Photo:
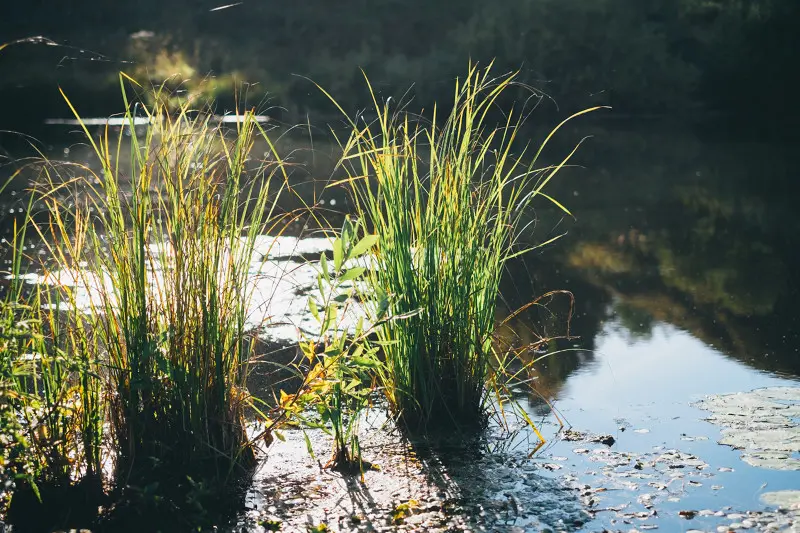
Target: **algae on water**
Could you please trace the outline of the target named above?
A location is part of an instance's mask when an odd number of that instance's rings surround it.
[[[710,396],[699,402],[695,406],[713,413],[707,420],[723,427],[722,438],[719,442],[742,451],[742,460],[754,466],[779,470],[800,470],[800,387],[774,387],[739,393]]]
[[[767,505],[777,507],[781,509],[800,510],[800,490],[784,490],[782,491],[776,491],[762,494],[761,501]]]

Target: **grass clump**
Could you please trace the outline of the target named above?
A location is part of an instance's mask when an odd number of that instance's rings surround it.
[[[84,310],[69,323],[74,342],[89,359],[97,362],[102,389],[98,394],[105,430],[104,443],[112,453],[118,484],[145,487],[150,483],[185,482],[189,476],[215,487],[251,469],[255,463],[254,443],[246,435],[244,412],[252,402],[246,388],[248,365],[253,353],[252,333],[260,326],[249,319],[254,286],[249,276],[257,237],[274,229],[277,177],[284,177],[282,163],[273,151],[266,162],[251,156],[257,139],[273,147],[250,113],[244,114],[233,132],[211,125],[208,114],[193,113],[187,103],[176,113],[144,108],[150,124],[126,139],[110,137],[108,128],[98,140],[82,127],[101,164],[99,171],[83,166],[66,179],[50,166],[46,193],[42,197],[50,209],[50,225],[41,231],[62,272],[74,276],[72,287],[63,287],[68,306]],[[75,190],[68,205],[58,200],[56,192],[66,189]],[[126,98],[128,128],[134,133],[134,113]]]
[[[543,192],[544,187],[571,158],[574,150],[556,166],[540,169],[535,166],[540,154],[562,122],[535,151],[527,147],[514,154],[528,110],[510,111],[498,128],[489,126],[489,119],[500,96],[518,85],[513,74],[492,78],[490,69],[471,68],[463,81],[457,82],[452,109],[442,121],[436,109],[428,125],[406,112],[390,112],[388,102],[382,106],[372,94],[377,119],[370,123],[351,121],[352,133],[342,144],[344,153],[342,163],[349,176],[343,181],[351,186],[357,211],[379,238],[377,265],[369,277],[373,294],[389,296],[390,315],[404,319],[384,321],[378,331],[387,364],[385,388],[392,408],[409,428],[431,428],[440,424],[466,426],[484,421],[491,381],[505,365],[505,356],[494,349],[493,337],[500,280],[506,262],[527,250],[517,244],[529,205],[540,196],[567,210]]]
[[[102,494],[101,469],[101,422],[98,398],[99,382],[87,357],[76,355],[73,336],[62,329],[57,297],[40,286],[27,286],[21,273],[27,221],[20,226],[15,219],[9,249],[3,251],[11,256],[10,271],[1,272],[0,327],[0,517],[6,516],[10,521],[24,520],[35,529],[47,529],[69,514],[80,521],[92,504],[97,506]],[[59,508],[51,508],[49,514],[41,514],[40,507],[45,502],[59,502]]]

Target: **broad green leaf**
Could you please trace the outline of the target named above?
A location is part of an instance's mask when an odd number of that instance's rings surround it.
[[[318,275],[317,278],[318,284],[318,288],[321,300],[325,301],[325,293],[323,285],[323,279],[322,275]]]
[[[340,237],[334,240],[333,247],[334,265],[334,269],[337,273],[339,271],[342,265],[344,257],[344,242]]]
[[[351,358],[359,357],[363,352],[364,350],[364,346],[363,344],[359,344],[356,348],[351,356]]]
[[[369,250],[377,243],[379,238],[378,235],[366,235],[355,245],[350,253],[351,257],[358,257],[360,256]]]
[[[348,216],[344,221],[342,231],[342,240],[349,246],[353,239],[354,229],[353,224]]]
[[[308,304],[309,309],[313,316],[317,321],[318,323],[321,322],[318,307],[316,302],[314,298],[313,297],[309,297]]]
[[[379,367],[379,362],[373,359],[357,356],[350,356],[350,360],[355,364],[362,367],[371,368],[375,368]]]
[[[335,346],[331,345],[326,348],[324,352],[326,356],[334,357],[339,355],[343,352],[342,351],[338,346]]]
[[[334,304],[330,304],[326,310],[325,314],[325,318],[323,322],[321,331],[324,332],[328,331],[336,319],[338,309]]]
[[[349,281],[359,277],[365,272],[366,268],[364,267],[354,267],[347,270],[339,279],[340,283],[341,282]]]
[[[325,253],[323,252],[320,259],[320,262],[322,270],[326,278],[330,279],[330,276],[328,266],[327,258]]]
[[[389,302],[388,298],[384,296],[380,298],[378,305],[378,310],[377,319],[379,320],[384,317],[389,308]]]

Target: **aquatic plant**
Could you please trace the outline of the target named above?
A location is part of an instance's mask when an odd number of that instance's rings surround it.
[[[528,207],[541,196],[567,213],[567,209],[544,192],[544,188],[574,154],[577,147],[555,166],[536,168],[539,156],[557,130],[580,112],[560,123],[534,152],[524,145],[517,153],[511,151],[518,146],[521,129],[530,110],[512,110],[498,127],[491,127],[489,116],[501,95],[518,86],[514,74],[492,77],[490,68],[471,66],[465,80],[457,81],[452,109],[442,123],[436,108],[428,125],[406,111],[390,112],[389,102],[379,104],[370,85],[376,119],[372,122],[350,119],[350,138],[341,141],[346,178],[334,184],[349,184],[358,214],[380,239],[376,254],[376,267],[367,275],[372,293],[389,295],[389,317],[406,317],[381,323],[378,333],[387,363],[385,389],[392,408],[408,428],[421,429],[444,425],[471,425],[484,421],[491,380],[503,374],[505,355],[494,350],[495,310],[501,276],[506,262],[531,248],[517,245]]]
[[[14,218],[10,242],[3,238],[0,244],[0,252],[11,258],[9,271],[0,271],[0,357],[0,517],[6,516],[14,493],[17,502],[28,496],[42,502],[39,484],[69,486],[71,473],[77,468],[87,472],[86,454],[81,455],[75,446],[78,434],[91,435],[91,429],[84,424],[88,418],[75,414],[86,410],[83,404],[76,404],[69,380],[71,362],[45,335],[41,289],[25,294],[21,268],[31,207],[30,202],[20,225]],[[30,38],[0,44],[0,51],[11,45],[47,39]],[[0,195],[15,180],[16,173],[0,184]],[[85,367],[76,372],[86,377]],[[88,439],[87,444],[95,441]]]
[[[31,366],[26,360],[26,354],[32,353],[31,346],[40,328],[38,323],[32,320],[32,308],[21,303],[20,284],[18,280],[17,240],[19,233],[15,224],[10,245],[14,258],[9,272],[0,272],[3,277],[9,277],[8,286],[2,286],[4,297],[0,303],[0,512],[5,511],[13,491],[19,482],[26,482],[38,490],[35,481],[41,470],[32,451],[33,445],[24,417],[28,406],[36,397],[28,391],[31,374]],[[0,185],[0,192],[8,184]]]
[[[0,304],[0,471],[0,516],[6,512],[11,521],[34,511],[33,506],[66,499],[76,481],[82,483],[85,502],[100,493],[100,407],[97,395],[99,388],[94,370],[85,357],[77,357],[60,327],[61,309],[44,288],[27,286],[20,271],[30,206],[22,225],[14,224],[9,252],[12,258],[10,271],[2,273],[7,286],[3,287],[5,294]],[[42,529],[56,525],[58,510],[47,517],[38,516],[33,520],[45,520],[40,525]],[[78,513],[77,505],[72,510]]]
[[[362,284],[367,267],[362,264],[377,242],[377,236],[368,234],[360,236],[360,226],[346,217],[340,235],[333,240],[333,262],[329,262],[325,254],[321,256],[317,281],[318,293],[308,299],[309,311],[320,327],[317,335],[304,335],[299,344],[304,357],[303,364],[308,370],[297,369],[305,380],[295,394],[281,393],[280,405],[293,417],[300,421],[304,429],[318,428],[333,436],[334,446],[332,458],[326,465],[346,472],[363,472],[366,463],[362,457],[358,431],[362,415],[369,405],[382,364],[377,356],[378,348],[369,344],[369,338],[376,326],[365,327],[363,314],[358,320],[353,331],[349,331],[343,323],[346,316],[351,313],[359,297],[357,284]],[[306,441],[309,453],[315,454],[307,436]]]
[[[39,228],[64,276],[73,278],[61,287],[66,305],[83,310],[80,319],[75,312],[69,328],[71,343],[91,361],[103,361],[95,373],[103,378],[103,391],[88,401],[102,401],[109,427],[105,440],[114,454],[117,483],[144,486],[155,481],[183,483],[189,475],[220,486],[251,469],[255,460],[254,445],[245,431],[244,410],[250,403],[245,383],[254,346],[251,337],[260,324],[250,322],[250,307],[254,286],[249,278],[256,237],[278,228],[275,207],[285,176],[282,161],[272,150],[267,161],[256,160],[252,151],[256,138],[263,139],[270,150],[273,144],[248,112],[243,115],[232,132],[210,124],[207,114],[192,112],[189,102],[171,115],[164,109],[139,107],[150,120],[141,133],[135,130],[133,109],[122,82],[129,132],[130,152],[123,150],[123,135],[112,139],[108,127],[97,140],[83,124],[83,129],[100,162],[99,172],[85,166],[72,176],[57,166],[45,166],[47,184],[41,198],[50,209],[50,226]],[[56,192],[66,189],[76,191],[68,203],[58,201]],[[75,117],[81,118],[67,98]]]

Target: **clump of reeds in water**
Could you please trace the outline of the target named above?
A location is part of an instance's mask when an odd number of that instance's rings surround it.
[[[53,527],[68,515],[78,522],[95,512],[102,494],[101,468],[101,407],[98,394],[100,389],[96,373],[98,367],[89,358],[93,355],[87,351],[76,353],[75,337],[63,330],[58,296],[39,286],[27,285],[21,268],[28,229],[28,210],[15,219],[7,249],[0,248],[0,252],[11,258],[9,271],[0,271],[0,400],[0,520],[23,521],[31,530],[43,530]],[[42,502],[59,504],[59,509],[50,507],[47,513],[41,513]]]
[[[264,162],[252,155],[257,139],[271,150],[272,144],[250,113],[245,113],[233,131],[211,125],[207,114],[191,112],[188,104],[172,115],[163,109],[144,109],[151,120],[142,133],[135,130],[132,107],[126,101],[129,136],[112,137],[107,129],[97,140],[83,127],[101,165],[98,172],[84,166],[65,179],[56,167],[47,167],[48,185],[43,197],[51,213],[49,228],[42,228],[60,268],[75,277],[76,285],[90,288],[88,300],[78,303],[79,291],[66,288],[65,302],[86,309],[84,317],[70,325],[74,344],[95,361],[102,386],[100,397],[105,444],[114,457],[117,482],[145,486],[151,482],[186,481],[187,476],[214,488],[255,466],[254,446],[246,432],[244,414],[250,400],[245,383],[253,347],[251,336],[257,326],[248,317],[254,286],[249,276],[256,238],[273,230],[275,203],[285,176],[280,159],[272,152]],[[57,200],[56,191],[80,191],[68,203]]]
[[[373,98],[377,119],[370,123],[351,121],[352,133],[343,146],[342,164],[349,176],[343,181],[351,186],[357,211],[379,237],[376,268],[370,273],[371,290],[378,295],[389,295],[390,316],[403,319],[384,321],[378,331],[386,359],[385,388],[394,411],[410,429],[476,425],[486,420],[486,401],[507,360],[494,348],[495,311],[501,277],[506,262],[525,251],[515,244],[530,204],[541,196],[564,208],[542,190],[575,151],[554,167],[539,169],[535,166],[540,153],[556,130],[535,151],[525,147],[514,153],[528,109],[508,113],[497,128],[488,124],[499,97],[517,85],[514,74],[493,78],[489,70],[472,67],[464,80],[457,83],[452,108],[443,121],[434,109],[432,121],[426,124],[410,113],[394,112]]]

